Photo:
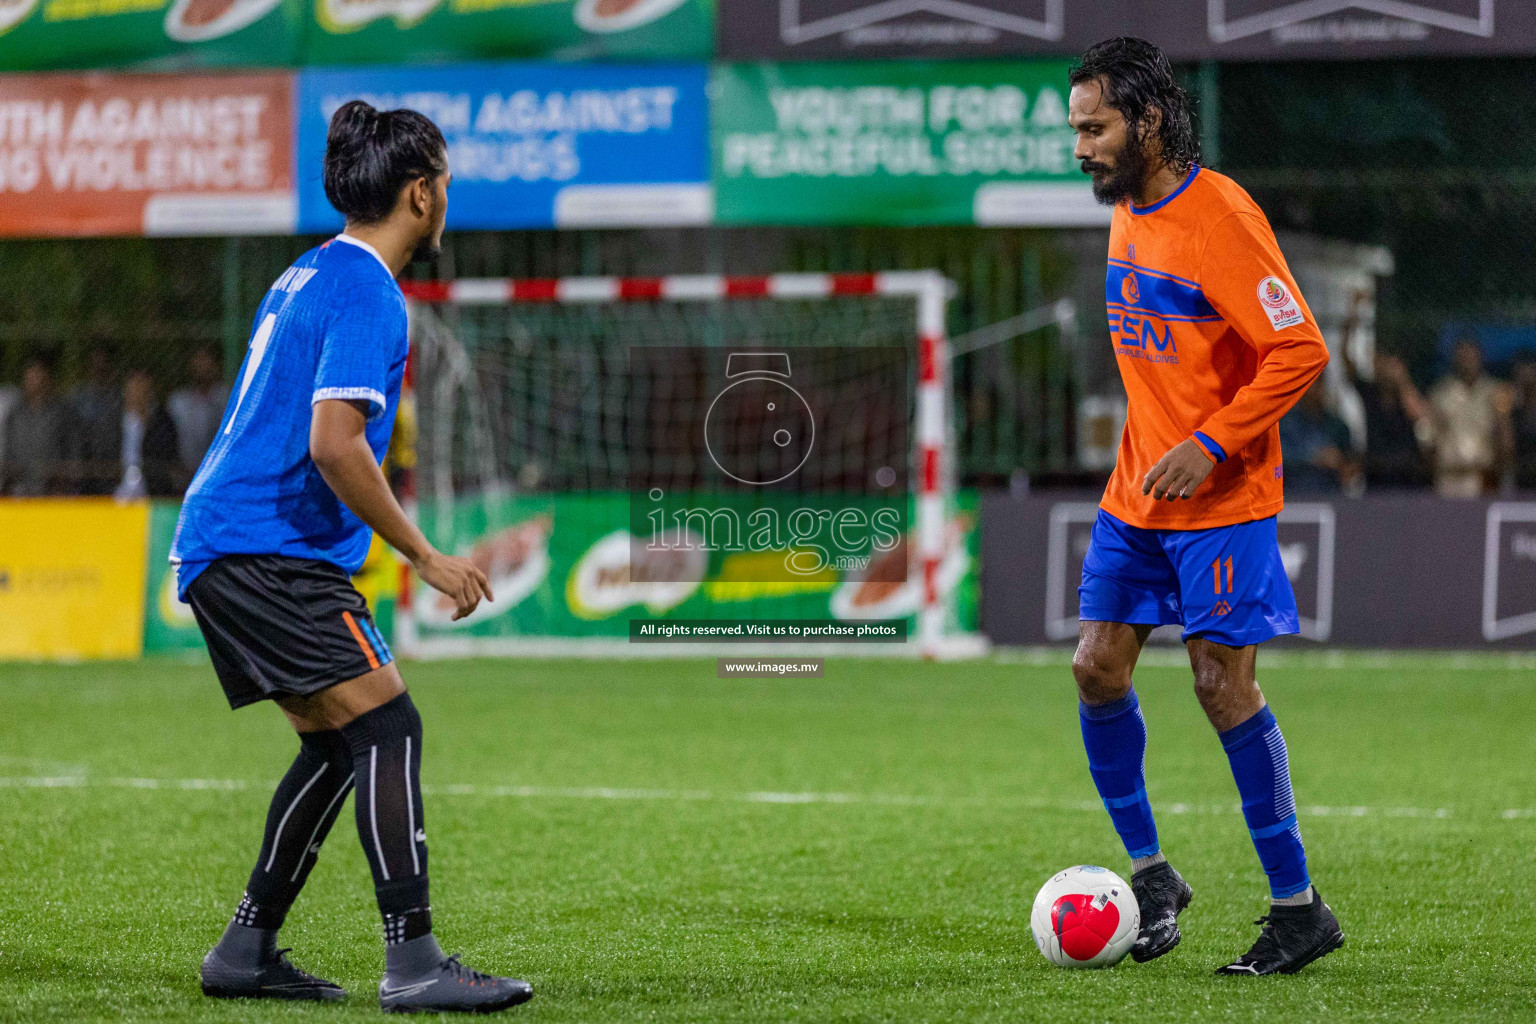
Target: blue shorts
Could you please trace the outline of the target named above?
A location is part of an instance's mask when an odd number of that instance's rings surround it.
[[[1196,635],[1230,646],[1245,646],[1299,631],[1297,604],[1280,557],[1275,518],[1200,530],[1155,530],[1132,527],[1100,509],[1093,527],[1079,590],[1080,620],[1157,625],[1182,624],[1184,641]]]

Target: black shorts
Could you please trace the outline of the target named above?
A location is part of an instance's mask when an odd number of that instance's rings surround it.
[[[228,702],[234,708],[285,695],[309,695],[370,672],[394,659],[376,627],[364,599],[341,568],[325,561],[265,555],[239,555],[217,559],[192,581],[186,595],[201,629]]]

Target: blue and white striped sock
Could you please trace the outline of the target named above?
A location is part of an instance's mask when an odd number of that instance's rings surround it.
[[[1285,742],[1273,714],[1267,705],[1243,723],[1219,735],[1228,757],[1241,799],[1243,814],[1260,860],[1267,875],[1273,900],[1307,895],[1310,885],[1305,853],[1298,824]]]

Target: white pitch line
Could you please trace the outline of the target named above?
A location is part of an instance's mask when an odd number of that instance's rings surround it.
[[[1400,670],[1406,668],[1449,672],[1496,671],[1523,672],[1536,669],[1536,652],[1485,652],[1360,650],[1332,648],[1285,648],[1263,652],[1260,667],[1289,669],[1306,668],[1357,670]],[[1073,657],[1075,646],[1006,647],[994,648],[988,657],[993,663],[1034,667],[1068,667]],[[1139,656],[1138,667],[1189,669],[1188,655],[1176,640],[1165,644],[1150,643]]]
[[[460,784],[422,786],[425,795],[544,799],[694,802],[731,802],[790,805],[820,804],[894,806],[1005,806],[1036,810],[1075,812],[1099,811],[1101,805],[1095,801],[1055,801],[1031,799],[950,798],[878,793],[749,791],[720,793],[708,790],[608,787],[564,787]],[[268,790],[276,783],[213,779],[165,779],[73,775],[65,776],[0,776],[0,788],[122,788],[143,790],[218,791]],[[1303,817],[1448,819],[1456,816],[1453,808],[1306,805],[1297,809]],[[1241,815],[1241,804],[1195,804],[1178,802],[1153,804],[1158,813],[1176,815]],[[1496,812],[1501,820],[1536,819],[1536,808],[1516,808]]]

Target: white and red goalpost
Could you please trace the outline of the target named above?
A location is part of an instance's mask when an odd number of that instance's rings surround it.
[[[949,618],[941,579],[955,491],[950,420],[950,359],[946,331],[946,309],[954,287],[940,272],[928,270],[856,274],[789,273],[757,276],[685,275],[654,277],[572,277],[548,279],[481,278],[401,282],[414,315],[421,306],[438,312],[455,307],[548,305],[700,304],[746,300],[816,301],[852,297],[877,297],[913,303],[911,341],[916,359],[915,406],[911,423],[914,557],[908,568],[921,573],[921,605],[916,615],[918,649],[924,657],[937,657],[974,647],[974,639],[946,647]],[[408,651],[431,654],[430,646],[420,643],[411,627],[409,580],[400,599],[407,627],[401,630],[401,645]],[[451,652],[475,653],[472,647],[459,646]]]

